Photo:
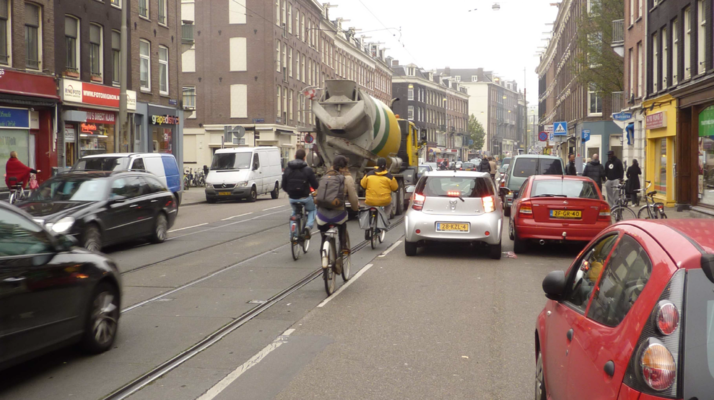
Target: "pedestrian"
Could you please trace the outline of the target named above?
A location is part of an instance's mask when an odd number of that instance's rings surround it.
[[[485,172],[490,174],[490,164],[488,160],[488,157],[484,156],[481,161],[478,167],[478,171],[481,172]]]
[[[306,152],[302,149],[298,149],[295,154],[295,159],[289,162],[283,174],[281,186],[288,195],[290,204],[293,209],[292,215],[295,215],[296,211],[294,205],[299,203],[303,205],[308,214],[306,225],[307,236],[309,239],[309,232],[313,229],[316,213],[316,209],[315,204],[311,195],[311,189],[318,189],[319,183],[313,171],[305,161]]]
[[[497,171],[497,165],[495,161],[493,156],[490,156],[489,159],[489,172],[494,183],[495,185],[495,178]]]
[[[6,163],[5,180],[6,186],[10,187],[13,185],[20,185],[24,188],[30,178],[31,173],[37,174],[37,171],[23,164],[19,159],[16,151],[10,151],[10,157]],[[10,178],[15,178],[15,182],[11,182]]]
[[[204,165],[203,168],[204,176],[207,176],[209,172],[209,169],[207,165]]]
[[[626,175],[627,179],[626,188],[626,192],[631,198],[632,203],[639,207],[639,198],[637,190],[641,188],[639,177],[642,173],[637,160],[634,159],[631,166],[627,170]]]
[[[600,163],[598,154],[593,154],[589,163],[585,167],[583,171],[583,176],[588,177],[594,181],[602,193],[602,183],[605,179],[605,170],[601,163]]]
[[[614,151],[608,151],[608,160],[605,167],[607,181],[605,184],[607,195],[607,200],[612,208],[617,202],[618,191],[617,186],[620,185],[624,177],[624,170],[622,162],[615,156]]]
[[[569,161],[567,166],[566,167],[566,175],[577,176],[577,173],[575,165],[575,155],[571,153],[570,155],[569,153]]]

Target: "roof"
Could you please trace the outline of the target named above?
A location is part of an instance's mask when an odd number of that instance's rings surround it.
[[[557,156],[547,155],[540,155],[528,154],[524,154],[522,155],[518,155],[511,157],[512,159],[527,158],[552,159],[559,159],[561,158]]]
[[[686,236],[691,241],[695,243],[706,252],[710,254],[714,254],[714,221],[707,219],[668,219],[666,220],[662,220],[650,221],[658,224],[667,226]]]
[[[102,158],[113,157],[120,158],[124,157],[141,156],[145,157],[148,156],[156,156],[169,155],[173,156],[174,155],[163,153],[107,153],[103,154],[88,155],[81,158]]]
[[[235,153],[248,152],[252,152],[256,150],[267,149],[278,149],[277,147],[273,146],[261,146],[257,147],[239,147],[231,148],[219,149],[215,151],[215,154]]]
[[[59,178],[59,177],[63,178],[104,178],[112,176],[125,174],[154,175],[149,173],[138,171],[113,171],[91,170],[84,170],[80,171],[73,171],[61,173],[52,177],[52,179]]]
[[[488,177],[490,180],[490,174],[484,172],[466,171],[436,171],[429,173],[428,177],[455,177],[453,176],[462,177]]]
[[[584,181],[588,181],[593,182],[590,178],[582,176],[562,175],[533,175],[533,180],[555,180],[559,179],[561,180]]]

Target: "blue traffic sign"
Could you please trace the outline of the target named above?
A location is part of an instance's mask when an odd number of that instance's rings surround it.
[[[541,141],[547,141],[548,139],[548,132],[542,131],[544,132],[540,132],[538,136],[540,142]]]
[[[568,128],[568,123],[564,121],[560,122],[555,122],[554,125],[554,129],[553,136],[567,136]]]
[[[590,130],[583,130],[582,133],[582,141],[585,142],[589,141],[590,140],[590,136],[591,132]]]
[[[616,113],[612,115],[613,119],[617,121],[626,121],[632,118],[632,113],[626,112],[619,112],[621,113]]]

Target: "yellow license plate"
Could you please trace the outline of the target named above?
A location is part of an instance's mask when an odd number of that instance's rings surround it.
[[[570,219],[578,219],[582,218],[582,211],[566,210],[551,210],[549,215],[553,218]]]
[[[442,232],[447,231],[464,232],[468,232],[469,230],[469,224],[467,223],[437,223],[437,231]]]
[[[233,193],[229,191],[225,191],[223,192],[219,192],[219,195],[224,196],[229,196]]]

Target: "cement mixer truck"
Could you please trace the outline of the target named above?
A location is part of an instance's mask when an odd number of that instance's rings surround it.
[[[376,164],[378,157],[386,157],[388,170],[399,183],[399,188],[393,195],[393,214],[403,214],[409,201],[406,191],[407,186],[416,184],[418,168],[418,152],[422,140],[417,129],[413,123],[402,119],[398,119],[389,107],[360,89],[354,81],[346,80],[326,80],[321,96],[312,100],[312,108],[317,120],[315,144],[316,148],[310,160],[319,175],[325,172],[332,164],[332,160],[339,154],[348,158],[351,173],[358,185],[362,177]],[[364,196],[363,188],[358,187],[360,197]]]

